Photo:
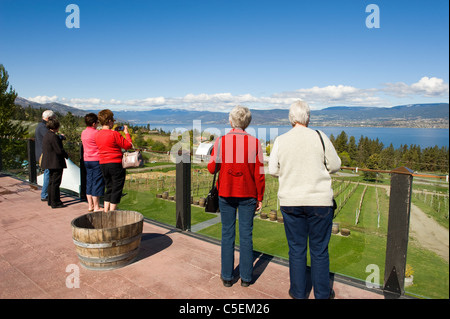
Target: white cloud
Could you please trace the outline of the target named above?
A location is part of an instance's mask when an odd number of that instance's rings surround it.
[[[277,97],[288,97],[307,101],[312,107],[315,106],[320,108],[326,106],[346,105],[347,106],[377,106],[386,103],[381,98],[376,96],[376,89],[361,89],[350,86],[338,85],[332,85],[324,87],[315,87],[304,89],[299,89],[295,91],[280,93],[273,95]]]
[[[58,97],[56,95],[51,97],[47,96],[39,96],[27,98],[30,102],[31,101],[43,104],[46,103],[56,102],[58,101]]]
[[[180,108],[192,110],[202,110],[229,111],[233,106],[240,104],[259,109],[278,108],[288,108],[295,100],[303,100],[308,102],[313,110],[331,106],[390,106],[394,104],[385,97],[389,95],[399,97],[418,96],[430,98],[443,97],[448,97],[450,86],[441,79],[434,77],[422,77],[418,82],[408,85],[402,82],[384,84],[382,88],[372,88],[366,89],[343,85],[332,85],[321,87],[302,88],[297,90],[278,93],[268,96],[257,97],[250,94],[234,95],[228,92],[209,94],[204,93],[198,94],[189,94],[179,97],[151,97],[140,99],[120,100],[112,99],[106,100],[98,98],[63,98],[43,96],[38,96],[27,99],[40,103],[58,102],[82,109],[96,109],[109,108],[113,110],[146,110],[154,108]]]
[[[433,77],[425,77],[427,76],[421,78],[418,82],[408,85],[405,82],[389,83],[384,84],[385,88],[381,90],[394,96],[400,97],[404,97],[412,95],[417,95],[427,97],[448,97],[449,93],[449,84],[444,82],[444,80],[439,78]]]

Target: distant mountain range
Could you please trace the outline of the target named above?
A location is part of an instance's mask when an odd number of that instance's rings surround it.
[[[79,116],[83,116],[92,111],[87,111],[76,108],[55,102],[42,104],[40,103],[34,102],[20,97],[16,97],[15,104],[25,108],[29,106],[36,109],[42,108],[46,110],[48,110],[49,109],[62,114],[65,115],[69,112],[70,112],[74,115]],[[96,112],[98,111],[94,111],[92,112]]]
[[[311,110],[311,124],[315,126],[365,126],[388,127],[412,127],[449,128],[449,103],[436,103],[434,104],[415,104],[390,107],[354,107],[342,106],[330,107],[320,110]],[[228,124],[228,113],[204,111],[192,111],[176,109],[155,109],[147,111],[114,111],[115,117],[122,121],[134,124],[183,124],[190,123],[194,120],[201,120],[203,124]],[[288,116],[289,110],[283,109],[257,110],[252,108],[252,125],[289,125]],[[98,110],[83,110],[58,103],[51,103],[41,104],[18,97],[14,103],[23,107],[43,108],[57,111],[64,115],[68,112],[78,116],[83,116],[89,112],[98,112]]]

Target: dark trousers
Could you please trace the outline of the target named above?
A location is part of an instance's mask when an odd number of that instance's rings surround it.
[[[105,164],[100,164],[101,169],[105,183],[106,189],[104,196],[104,201],[112,204],[116,204],[120,203],[120,202],[125,181],[126,171],[122,166],[122,163],[107,163]]]
[[[328,245],[330,240],[334,208],[321,206],[316,207],[312,206],[281,206],[280,209],[282,213],[283,217],[286,235],[288,241],[289,249],[290,291],[292,297],[300,299],[307,298],[308,294],[307,252],[308,242],[311,260],[311,280],[314,291],[315,299],[328,299],[331,291],[329,269],[329,258]]]
[[[61,204],[60,195],[60,187],[62,179],[63,169],[49,169],[49,174],[48,195],[48,205],[54,207],[60,204]]]
[[[239,238],[240,244],[239,267],[240,276],[243,281],[251,282],[253,274],[253,242],[252,238],[253,224],[253,220],[257,201],[256,198],[220,197],[219,198],[219,204],[222,226],[221,255],[221,275],[224,280],[233,280],[234,260],[234,254],[236,231],[236,215],[238,210],[239,226]]]

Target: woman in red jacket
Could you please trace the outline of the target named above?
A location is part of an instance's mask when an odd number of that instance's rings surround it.
[[[115,210],[120,202],[125,181],[126,171],[122,166],[122,149],[128,150],[128,149],[132,148],[132,141],[127,126],[124,126],[125,139],[118,131],[112,130],[115,121],[113,112],[108,109],[106,109],[99,112],[98,119],[103,129],[96,134],[95,139],[98,148],[99,160],[100,165],[105,182],[106,190],[104,196],[104,212]]]
[[[252,280],[253,266],[253,243],[252,239],[253,221],[255,211],[261,209],[265,186],[265,179],[262,148],[258,139],[245,132],[251,121],[251,112],[247,107],[237,106],[230,113],[229,118],[232,129],[229,133],[216,140],[208,167],[209,173],[214,174],[217,162],[217,168],[220,172],[217,184],[219,196],[219,206],[222,224],[221,261],[221,276],[224,286],[228,287],[232,285],[233,277],[236,212],[239,211],[240,261],[239,266],[241,281],[241,285],[245,287],[249,286]]]

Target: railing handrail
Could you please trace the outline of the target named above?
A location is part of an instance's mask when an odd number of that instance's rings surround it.
[[[344,170],[348,170],[365,171],[369,172],[386,173],[390,174],[395,173],[403,173],[401,172],[390,170],[381,170],[364,168],[354,167],[346,167],[344,166],[339,169]],[[403,174],[408,174],[413,176],[414,177],[425,177],[442,179],[446,179],[448,175],[434,175],[426,174],[410,173],[406,173],[406,172]]]

